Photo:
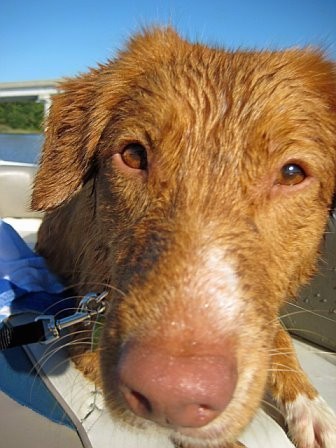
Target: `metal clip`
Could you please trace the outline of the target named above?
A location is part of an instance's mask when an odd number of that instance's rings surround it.
[[[108,293],[106,290],[100,294],[92,293],[86,294],[80,302],[78,307],[75,313],[62,319],[55,320],[54,316],[50,315],[43,315],[36,317],[35,321],[42,321],[44,329],[45,339],[43,343],[47,344],[54,341],[59,338],[62,330],[68,327],[84,322],[88,324],[97,316],[105,312],[106,307],[104,300]]]

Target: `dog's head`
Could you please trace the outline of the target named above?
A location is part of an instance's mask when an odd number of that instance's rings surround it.
[[[86,214],[92,233],[78,248],[83,265],[76,263],[76,269],[89,271],[116,288],[106,320],[101,343],[101,366],[106,400],[112,410],[135,424],[143,425],[146,419],[155,420],[197,447],[200,439],[210,440],[216,434],[217,442],[231,440],[250,418],[262,395],[267,376],[269,352],[277,323],[277,313],[284,300],[293,295],[313,272],[320,242],[332,203],[336,173],[336,68],[318,52],[310,49],[275,52],[228,52],[186,42],[169,29],[154,31],[137,36],[117,59],[63,84],[61,93],[55,97],[47,124],[46,141],[33,196],[33,208],[45,210],[68,207],[84,197],[71,220],[82,233],[82,213]],[[104,249],[104,257],[95,256]]]

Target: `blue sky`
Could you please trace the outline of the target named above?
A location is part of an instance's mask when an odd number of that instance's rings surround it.
[[[336,0],[209,0],[205,1],[191,0],[182,1],[174,0],[144,0],[140,1],[118,0],[0,0],[0,82],[46,79],[54,79],[65,76],[71,76],[112,56],[121,47],[129,35],[143,25],[172,23],[185,37],[231,48],[242,47],[262,48],[266,47],[281,48],[296,45],[314,44],[325,47],[329,55],[336,60]]]

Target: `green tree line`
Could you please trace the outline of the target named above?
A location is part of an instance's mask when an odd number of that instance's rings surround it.
[[[44,107],[42,103],[28,102],[5,102],[0,104],[0,132],[42,132],[42,127],[44,112]]]

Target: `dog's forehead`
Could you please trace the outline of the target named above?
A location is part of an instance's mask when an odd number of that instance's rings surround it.
[[[190,45],[187,52],[176,51],[168,60],[153,60],[151,65],[145,65],[128,86],[126,114],[136,115],[144,122],[157,129],[159,136],[167,135],[167,130],[182,128],[189,138],[204,141],[211,139],[225,139],[232,138],[232,134],[246,140],[246,135],[251,128],[259,127],[264,134],[276,121],[280,122],[290,116],[298,121],[307,112],[302,104],[307,101],[313,102],[314,98],[307,96],[302,76],[292,57],[285,52],[231,52]]]
[[[290,136],[298,127],[296,123],[302,122],[307,112],[304,106],[305,101],[313,101],[311,97],[304,98],[302,80],[293,68],[293,60],[284,53],[269,52],[265,53],[243,52],[235,53],[198,46],[191,46],[185,54],[178,53],[163,63],[159,60],[148,66],[129,84],[126,99],[121,102],[123,121],[127,126],[130,122],[144,128],[158,148],[183,149],[185,154],[186,147],[208,152],[212,147],[216,154],[220,151],[227,158],[234,152],[234,158],[243,157],[244,153],[250,149],[252,139],[254,145],[259,145],[259,152],[270,150],[270,140]]]

